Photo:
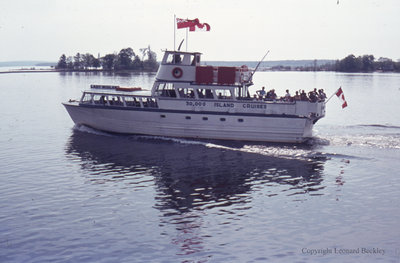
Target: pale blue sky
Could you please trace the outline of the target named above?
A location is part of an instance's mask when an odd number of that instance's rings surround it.
[[[160,59],[162,49],[173,49],[173,15],[182,18],[196,18],[211,25],[211,32],[201,32],[189,33],[189,51],[198,51],[203,53],[206,60],[258,60],[270,49],[267,60],[296,59],[340,59],[350,54],[359,55],[372,54],[376,57],[388,57],[396,60],[400,58],[400,0],[340,0],[339,5],[336,0],[248,0],[244,1],[232,0],[146,0],[142,1],[132,0],[0,0],[0,61],[21,60],[38,60],[57,61],[61,54],[71,55],[89,52],[96,56],[114,52],[126,47],[132,47],[136,52],[150,44]],[[185,36],[185,30],[177,30],[177,43]]]

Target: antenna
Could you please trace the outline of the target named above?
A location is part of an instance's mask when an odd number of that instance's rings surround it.
[[[253,75],[254,75],[260,65],[263,61],[270,51],[268,50],[267,52],[263,57],[258,63],[256,67],[252,73],[249,79],[250,82],[252,82]]]
[[[178,50],[179,52],[180,50],[180,49],[185,39],[182,39],[182,40],[179,45]]]

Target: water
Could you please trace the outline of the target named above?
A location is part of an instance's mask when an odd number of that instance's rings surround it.
[[[82,91],[92,84],[112,84],[150,88],[155,74],[135,74],[129,75],[70,73],[28,73],[0,75],[1,118],[0,135],[0,262],[321,262],[400,262],[400,207],[399,203],[400,111],[400,74],[347,74],[325,73],[266,72],[255,74],[255,89],[265,85],[267,89],[275,88],[281,96],[285,90],[324,88],[329,96],[341,85],[350,106],[342,111],[339,100],[335,97],[327,104],[327,117],[319,121],[314,129],[314,138],[304,145],[207,141],[198,141],[147,136],[125,136],[105,133],[85,127],[75,127],[60,102],[80,97]]]

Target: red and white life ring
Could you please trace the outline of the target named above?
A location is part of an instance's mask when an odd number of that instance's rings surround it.
[[[181,68],[177,67],[175,67],[172,71],[172,75],[176,78],[181,78],[183,74],[183,72]]]

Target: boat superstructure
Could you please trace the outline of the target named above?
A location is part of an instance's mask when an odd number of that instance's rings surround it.
[[[93,86],[90,90],[84,91],[80,101],[68,102],[64,104],[74,122],[105,131],[121,133],[192,138],[234,140],[284,142],[302,142],[312,135],[312,128],[316,121],[325,116],[325,101],[294,101],[254,99],[248,88],[252,85],[252,72],[246,66],[238,67],[218,67],[202,65],[200,52],[165,51],[150,94],[135,88],[124,88],[116,86]]]

